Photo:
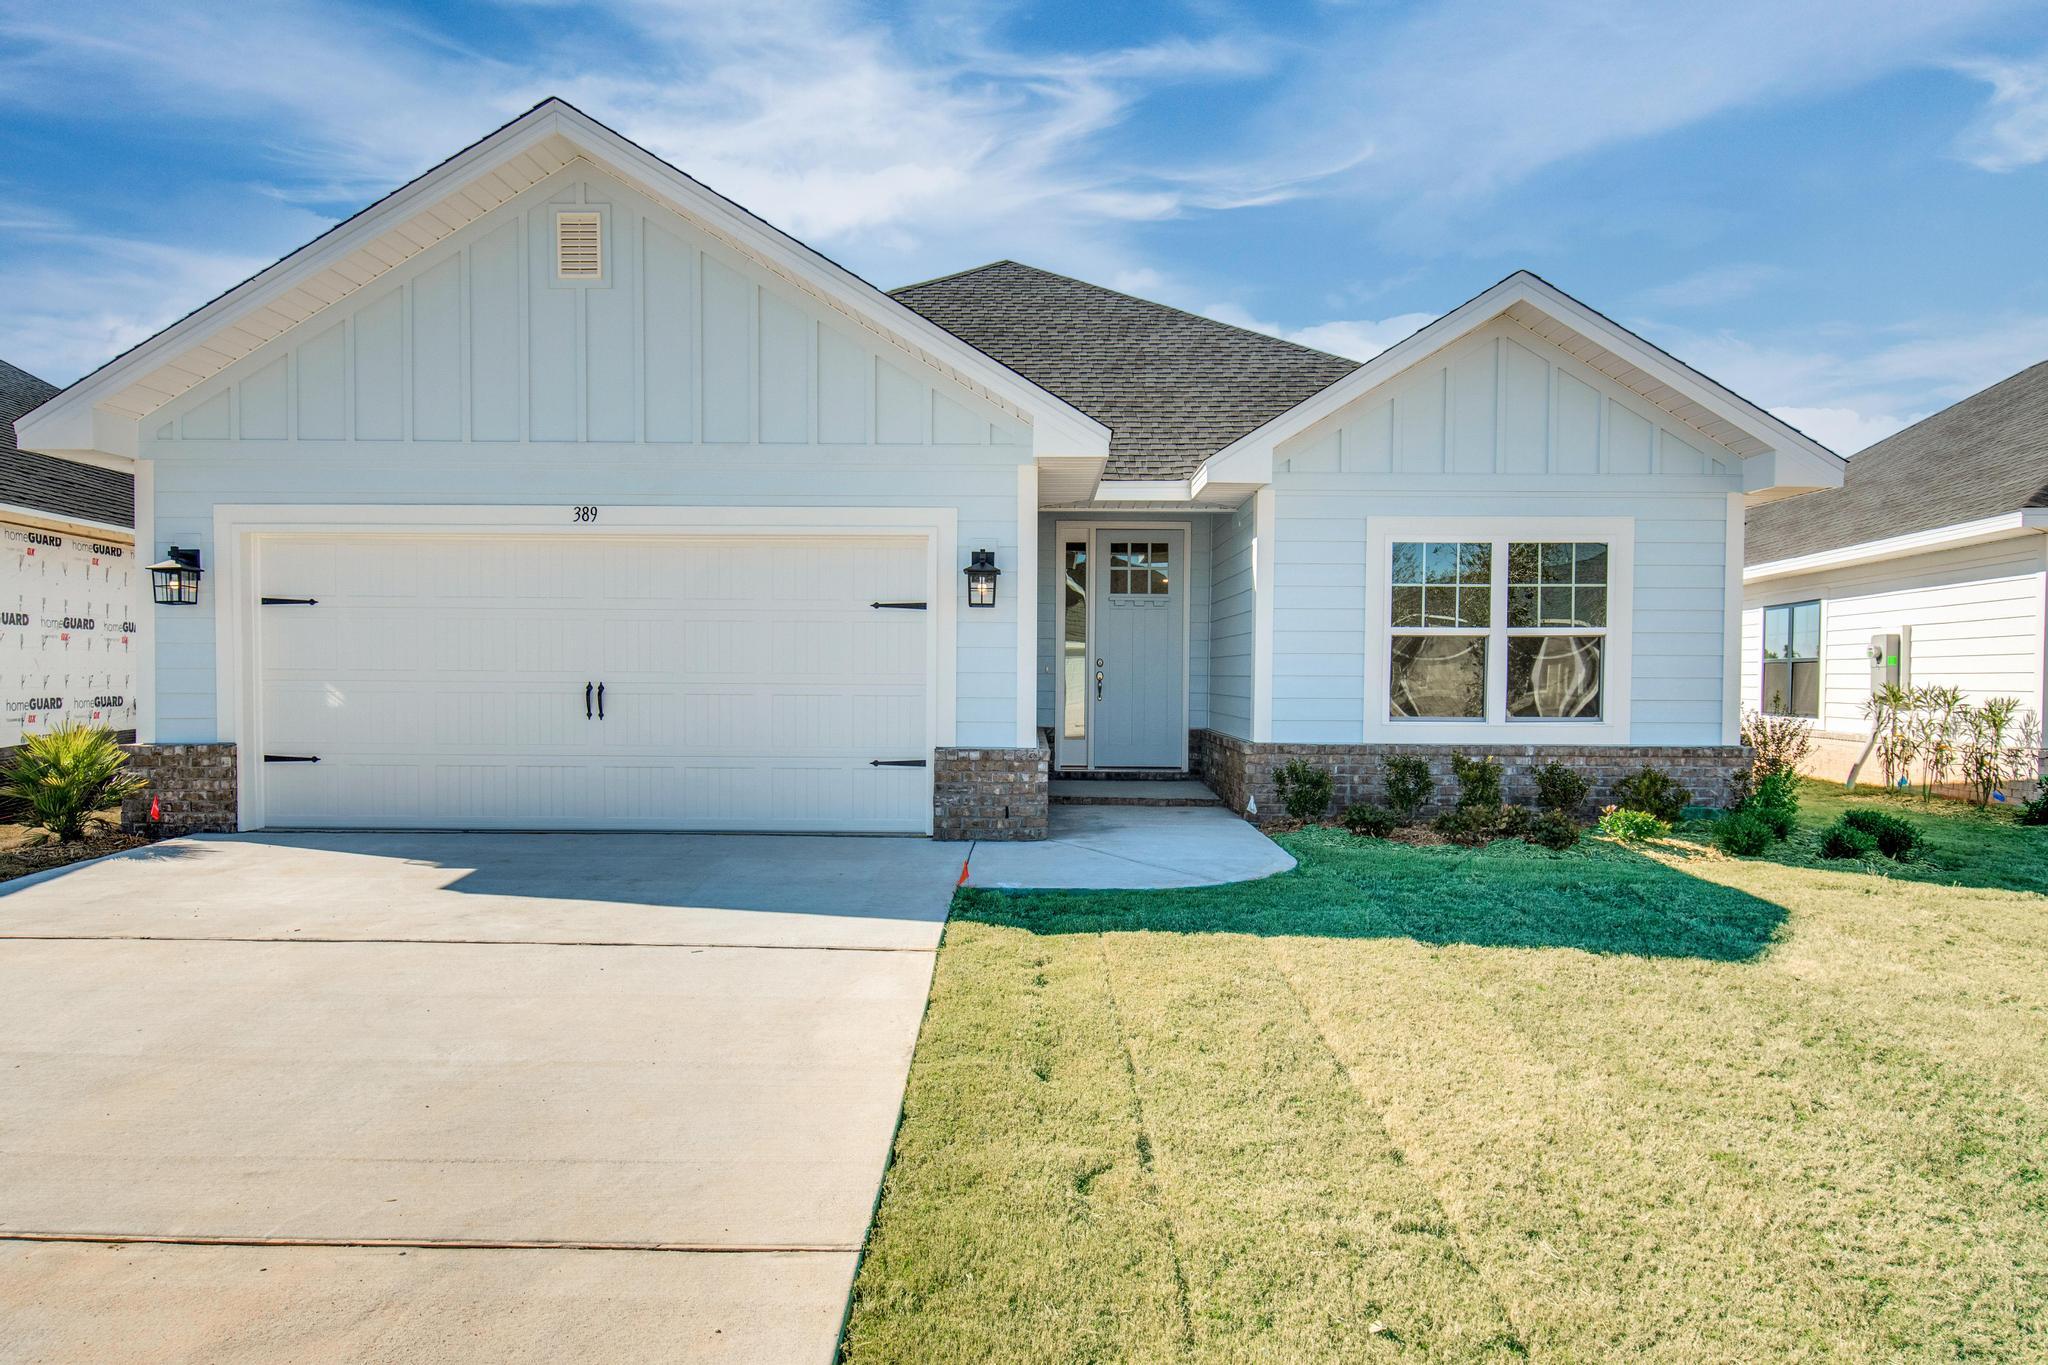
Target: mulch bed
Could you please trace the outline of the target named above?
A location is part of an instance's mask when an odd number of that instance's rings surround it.
[[[151,840],[113,830],[94,828],[82,839],[67,844],[52,840],[41,843],[21,844],[0,854],[0,881],[70,864],[112,853],[145,846]]]

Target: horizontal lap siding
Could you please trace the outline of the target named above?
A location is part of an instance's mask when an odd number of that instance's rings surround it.
[[[1019,563],[1016,468],[1031,459],[1030,432],[1017,420],[836,313],[683,219],[579,161],[223,371],[144,422],[144,456],[155,463],[157,542],[199,547],[212,565],[215,506],[271,503],[664,506],[851,506],[955,509],[959,555],[989,547],[1004,567]],[[956,736],[959,746],[1014,744],[1018,591],[1002,592],[994,609],[959,612]],[[217,737],[214,594],[203,592],[201,608],[156,611],[158,739],[193,742]],[[571,288],[552,278],[552,217],[566,205],[604,215],[606,278],[599,287]],[[941,591],[961,591],[958,564],[941,567]]]
[[[1246,738],[1251,736],[1255,597],[1253,559],[1256,519],[1251,502],[1213,523],[1209,685],[1209,725],[1217,731]]]
[[[2043,708],[2044,613],[2048,606],[2048,539],[2037,535],[1756,583],[1747,589],[1743,636],[1743,702],[1756,708],[1761,694],[1762,614],[1766,605],[1815,600],[1822,601],[1822,731],[1850,734],[1868,733],[1863,707],[1869,693],[1868,644],[1871,636],[1911,627],[1910,683],[1960,687],[1975,702],[1995,696],[2015,696],[2039,715]]]
[[[1061,576],[1063,560],[1055,537],[1059,523],[1141,525],[1151,521],[1186,521],[1189,525],[1187,590],[1191,594],[1188,613],[1189,689],[1188,705],[1191,729],[1209,725],[1209,681],[1212,596],[1212,528],[1218,519],[1213,514],[1191,513],[1178,516],[1112,515],[1049,512],[1041,514],[1039,534],[1039,586],[1036,696],[1039,726],[1055,725],[1055,681],[1060,633],[1059,614],[1063,599]]]
[[[1665,745],[1721,743],[1727,498],[1724,492],[1669,494],[1641,488],[1612,492],[1564,491],[1533,486],[1520,493],[1487,488],[1425,493],[1360,488],[1362,481],[1339,473],[1287,474],[1277,477],[1274,741],[1348,743],[1362,740],[1364,699],[1367,517],[1630,517],[1636,523],[1632,743]]]

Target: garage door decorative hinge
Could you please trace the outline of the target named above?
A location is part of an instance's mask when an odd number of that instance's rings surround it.
[[[316,763],[322,760],[317,756],[301,755],[278,755],[265,753],[262,760],[267,763]]]
[[[913,610],[923,611],[927,609],[927,603],[923,601],[875,601],[870,604],[872,609]]]
[[[927,760],[921,759],[891,760],[870,760],[870,766],[914,767],[922,768],[927,766]]]
[[[261,598],[261,605],[317,605],[317,598],[301,598],[265,596]]]

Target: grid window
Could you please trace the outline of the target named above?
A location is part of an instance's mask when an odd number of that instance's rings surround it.
[[[1170,555],[1168,542],[1110,542],[1109,591],[1112,596],[1167,596],[1170,591]]]

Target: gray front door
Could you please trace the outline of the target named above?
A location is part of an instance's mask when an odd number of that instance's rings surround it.
[[[1180,768],[1184,759],[1186,736],[1184,711],[1186,551],[1185,534],[1179,530],[1098,529],[1094,533],[1093,647],[1086,678],[1094,695],[1092,765],[1098,768]]]

